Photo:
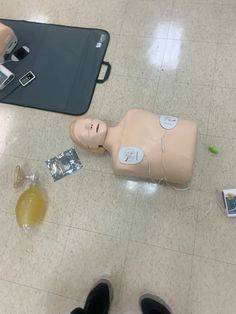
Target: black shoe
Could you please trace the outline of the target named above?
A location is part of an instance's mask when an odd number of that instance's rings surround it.
[[[105,280],[100,280],[96,285],[90,292],[86,300],[84,308],[84,313],[87,314],[108,314],[108,311],[111,303],[112,297],[112,288],[111,283],[107,280],[103,279]]]
[[[74,309],[71,313],[72,314],[85,314],[83,309],[79,308]]]
[[[158,297],[150,294],[146,294],[146,295],[141,296],[139,301],[141,309],[143,314],[171,314],[171,311],[167,304],[161,299]]]

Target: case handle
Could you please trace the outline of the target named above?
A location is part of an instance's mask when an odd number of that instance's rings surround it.
[[[103,65],[107,66],[107,69],[105,75],[103,79],[97,79],[97,83],[101,84],[108,80],[109,76],[110,76],[111,68],[112,68],[110,63],[106,61],[103,61],[102,64]]]

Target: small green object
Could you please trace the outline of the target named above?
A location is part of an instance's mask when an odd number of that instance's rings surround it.
[[[218,154],[219,153],[219,149],[216,145],[212,144],[210,145],[209,145],[208,149],[210,149],[208,150],[214,154]]]

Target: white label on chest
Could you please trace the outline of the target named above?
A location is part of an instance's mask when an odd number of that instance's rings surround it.
[[[172,129],[176,127],[178,120],[178,118],[177,117],[169,116],[161,115],[160,118],[160,125],[165,129]]]
[[[120,149],[119,154],[119,161],[123,164],[131,164],[131,165],[140,163],[143,159],[144,158],[144,154],[143,150],[137,147],[124,147]]]

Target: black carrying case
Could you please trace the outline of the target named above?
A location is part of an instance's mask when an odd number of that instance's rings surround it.
[[[22,46],[26,46],[31,50],[25,58],[18,62],[6,62],[4,65],[15,74],[15,79],[0,92],[0,102],[63,113],[73,115],[82,115],[88,110],[92,99],[96,83],[103,83],[108,79],[111,69],[111,65],[107,62],[103,61],[109,42],[110,37],[108,32],[104,30],[65,26],[14,20],[0,19],[1,22],[11,27],[15,32],[18,38],[18,44],[12,53]],[[37,78],[25,87],[19,85],[19,78],[31,70]],[[98,79],[99,74],[102,64],[107,67],[105,75],[103,79]]]

